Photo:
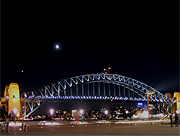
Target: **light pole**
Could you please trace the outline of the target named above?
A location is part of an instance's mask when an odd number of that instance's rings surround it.
[[[128,119],[128,115],[129,111],[127,110],[125,111],[126,115],[127,120]]]
[[[147,102],[148,114],[148,120],[149,118],[149,96],[150,94],[154,94],[156,92],[149,92],[145,93],[147,94]]]
[[[109,74],[109,70],[113,69],[110,67],[108,67],[108,72]]]
[[[52,116],[54,113],[54,109],[50,109],[49,112],[51,116],[51,125],[52,123]]]
[[[106,116],[106,124],[107,122],[108,117],[107,119],[108,116],[108,112],[109,114],[108,110],[105,110],[104,113]]]

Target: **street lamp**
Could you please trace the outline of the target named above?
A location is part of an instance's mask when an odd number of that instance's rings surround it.
[[[148,114],[148,120],[149,118],[149,95],[156,93],[154,92],[148,92],[146,93],[147,95],[147,102]]]
[[[81,108],[79,112],[80,114],[81,116],[84,112],[83,108],[82,110]]]
[[[110,67],[108,67],[108,72],[109,74],[109,70],[113,69]]]
[[[108,115],[108,110],[106,110],[104,111],[105,115]]]
[[[128,118],[128,115],[129,111],[127,109],[125,112],[126,114],[126,118]]]
[[[107,123],[108,112],[109,114],[108,110],[105,110],[104,113],[106,116],[106,121]]]
[[[53,115],[54,111],[54,109],[50,109],[49,111],[50,115]]]
[[[52,116],[54,113],[54,109],[50,109],[49,112],[51,116],[51,124],[52,122]]]

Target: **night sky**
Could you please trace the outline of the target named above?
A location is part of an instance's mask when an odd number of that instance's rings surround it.
[[[155,88],[164,94],[168,92],[172,93],[179,90],[179,28],[178,3],[173,3],[173,1],[163,1],[159,2],[155,1],[141,2],[134,1],[120,2],[117,3],[108,1],[104,1],[100,3],[91,1],[87,2],[77,2],[45,1],[35,1],[27,0],[25,1],[3,1],[1,12],[2,16],[1,20],[2,22],[1,26],[2,30],[1,35],[1,95],[2,97],[6,85],[14,82],[19,84],[21,93],[35,90],[51,83],[56,82],[62,79],[74,76],[85,74],[98,73],[103,72],[103,68],[112,67],[111,73],[115,73],[136,79],[145,83]],[[55,49],[56,43],[60,46],[59,50]]]

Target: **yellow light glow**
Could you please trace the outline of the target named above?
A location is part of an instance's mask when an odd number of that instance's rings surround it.
[[[154,94],[156,92],[148,92],[145,94],[149,95],[150,94]]]

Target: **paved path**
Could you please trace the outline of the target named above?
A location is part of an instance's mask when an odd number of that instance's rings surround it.
[[[180,127],[170,127],[170,125],[161,125],[161,123],[157,122],[155,122],[155,123],[151,125],[151,123],[137,123],[127,124],[129,123],[123,124],[117,124],[111,123],[104,124],[100,123],[75,125],[68,124],[50,125],[29,124],[28,128],[27,129],[27,133],[22,130],[20,130],[21,126],[10,126],[9,129],[9,133],[6,133],[5,127],[1,126],[1,135],[36,135],[40,136],[49,135],[77,135],[81,136],[88,135],[130,135],[141,136],[139,135],[148,136],[152,135],[155,136],[166,136],[164,135],[171,136],[179,136],[180,134]]]

